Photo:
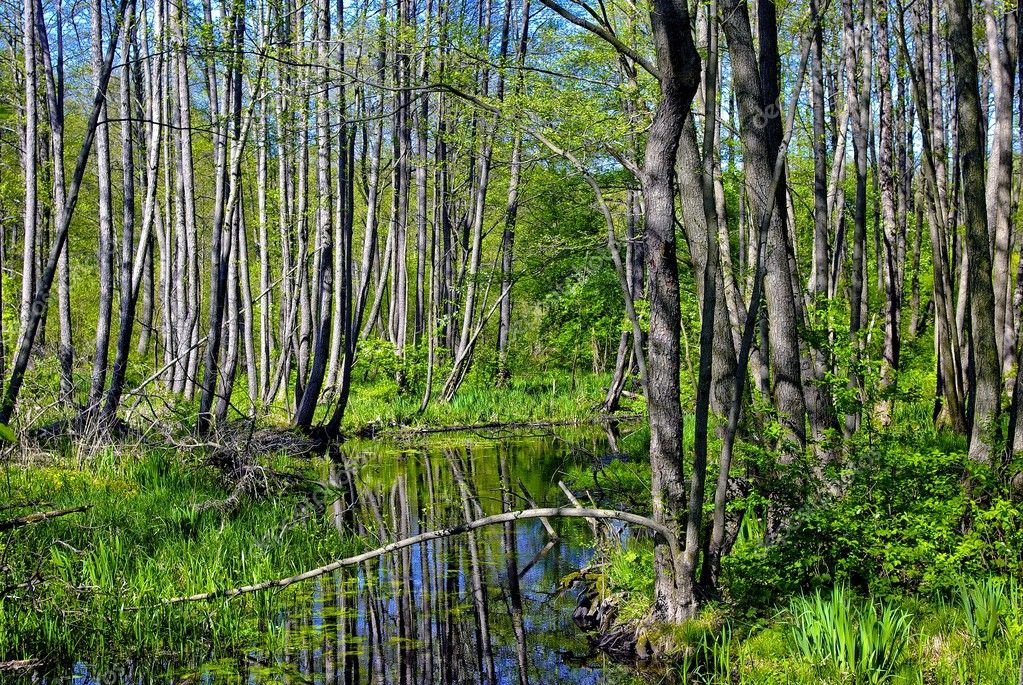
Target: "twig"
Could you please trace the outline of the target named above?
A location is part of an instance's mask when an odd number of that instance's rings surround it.
[[[539,508],[536,502],[532,497],[525,484],[521,479],[517,479],[517,483],[521,491],[523,497],[530,506],[532,508]],[[555,541],[559,539],[558,534],[552,526],[548,518],[544,517],[540,519],[540,520],[547,533],[550,540]]]
[[[582,505],[569,488],[565,485],[563,481],[559,480],[558,485],[572,504],[579,510],[583,509]],[[587,517],[587,521],[591,528],[594,535],[597,536],[599,533],[598,525],[596,519],[591,517]]]

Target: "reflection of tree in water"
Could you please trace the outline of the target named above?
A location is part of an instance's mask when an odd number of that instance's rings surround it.
[[[311,585],[305,601],[296,603],[281,619],[287,646],[280,658],[287,662],[285,680],[295,682],[425,685],[436,683],[582,683],[606,681],[594,664],[576,657],[590,653],[586,641],[570,623],[575,596],[556,593],[560,578],[583,564],[590,555],[585,536],[574,532],[580,522],[529,520],[429,542],[340,571]],[[479,448],[448,448],[440,451],[412,450],[402,452],[334,451],[328,471],[328,484],[342,495],[329,507],[341,535],[356,533],[374,542],[398,539],[495,513],[521,508],[526,492],[542,505],[564,502],[556,484],[568,450],[561,442],[532,440],[499,442]],[[546,524],[558,527],[557,540],[547,533]],[[247,674],[265,682],[257,669]]]

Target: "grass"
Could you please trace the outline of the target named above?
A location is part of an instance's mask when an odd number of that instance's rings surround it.
[[[1017,685],[1023,648],[1023,599],[1018,581],[1004,578],[1015,567],[1002,563],[1018,546],[1010,523],[1017,510],[956,507],[892,515],[893,494],[938,506],[960,491],[961,476],[952,455],[963,451],[963,438],[931,428],[925,401],[899,404],[891,436],[870,449],[905,451],[901,461],[870,466],[871,482],[864,485],[864,507],[824,531],[844,543],[867,540],[838,561],[854,565],[840,576],[824,556],[814,560],[814,583],[772,598],[752,612],[728,604],[712,605],[698,621],[672,634],[680,645],[676,670],[691,683],[851,683],[855,685],[898,683]],[[0,568],[11,566],[10,577],[27,578],[40,567],[48,581],[43,591],[18,591],[31,602],[0,602],[0,661],[62,649],[98,655],[113,644],[131,644],[149,654],[187,653],[258,644],[271,651],[289,638],[289,628],[274,623],[275,610],[298,597],[257,595],[219,606],[133,611],[168,596],[200,592],[288,574],[317,565],[363,545],[352,533],[341,534],[320,514],[305,515],[301,495],[267,499],[257,507],[244,506],[231,517],[195,513],[195,503],[226,496],[214,472],[191,457],[164,450],[131,451],[107,449],[91,453],[71,448],[43,464],[8,464],[0,469],[0,501],[45,501],[57,508],[91,504],[89,512],[18,532],[18,539],[0,537]],[[603,396],[606,377],[539,371],[513,376],[508,387],[497,389],[486,372],[472,373],[451,403],[435,400],[419,415],[420,392],[402,392],[387,372],[357,378],[344,428],[351,432],[366,426],[440,426],[491,422],[576,421],[590,418]],[[646,431],[641,429],[621,437],[618,450],[631,456],[594,469],[588,464],[574,466],[566,476],[572,487],[638,511],[649,507],[649,471],[645,456]],[[607,590],[624,596],[623,617],[646,616],[653,597],[649,540],[630,539],[624,549],[607,551]],[[859,597],[841,584],[863,568],[862,559],[875,561],[883,602],[861,599],[875,589],[860,578]],[[764,549],[764,522],[758,515],[744,518],[736,550]],[[956,527],[935,528],[939,513],[955,523],[966,510],[976,531],[969,539]],[[935,568],[941,555],[952,584],[909,571]],[[277,455],[268,461],[277,469],[317,469]],[[766,565],[737,567],[749,578],[766,569],[794,570]],[[692,454],[692,420],[684,425],[685,454]],[[884,530],[884,535],[863,537],[860,526]],[[960,558],[985,563],[962,570]],[[625,411],[642,410],[641,403],[626,402]]]
[[[414,392],[402,391],[392,379],[381,374],[372,379],[357,379],[343,423],[344,430],[353,432],[370,425],[450,426],[494,422],[570,422],[590,419],[594,416],[596,407],[603,401],[608,380],[607,376],[587,374],[574,377],[564,370],[512,376],[506,387],[496,387],[492,377],[485,373],[471,374],[450,402],[444,402],[439,397],[442,381],[436,383],[433,399],[423,413],[419,413],[421,390]],[[626,411],[643,411],[642,403],[625,400],[622,407]]]
[[[689,683],[763,685],[854,685],[862,683],[903,683],[907,685],[1017,685],[1023,653],[1018,635],[1013,639],[1004,634],[982,647],[969,634],[960,609],[953,603],[905,598],[897,603],[877,604],[856,597],[846,589],[801,598],[771,620],[754,622],[732,616],[713,632],[707,632],[695,651],[683,657],[677,667],[680,680]]]
[[[971,472],[962,437],[931,428],[927,402],[904,402],[897,407],[894,425],[850,446],[851,459],[858,469],[842,499],[826,499],[805,510],[783,541],[766,544],[763,500],[753,496],[741,503],[749,508],[726,568],[724,594],[716,608],[723,616],[722,625],[694,640],[675,666],[684,683],[839,684],[1018,685],[1023,654],[1023,591],[1014,577],[1020,570],[1022,544],[1017,502],[996,485],[982,498],[963,489],[964,474]],[[650,554],[649,542],[640,540],[606,552],[608,591],[626,598],[623,616],[642,615],[650,603],[650,564],[636,563]],[[639,486],[625,487],[635,480],[650,481],[634,461],[610,463],[600,470],[580,469],[573,474],[575,488],[608,487],[613,492],[641,494]],[[751,452],[737,468],[738,474],[758,457]]]
[[[891,681],[906,658],[911,635],[912,618],[908,612],[888,604],[875,605],[870,602],[858,602],[846,588],[837,584],[827,596],[819,592],[814,595],[795,599],[790,606],[790,635],[797,655],[820,670],[835,672],[856,685],[880,685]]]
[[[361,544],[353,536],[340,534],[323,515],[305,509],[297,496],[271,498],[255,506],[244,505],[229,518],[215,511],[196,513],[196,503],[226,497],[215,473],[207,467],[185,463],[170,452],[149,450],[136,457],[129,453],[104,453],[83,467],[78,457],[68,454],[43,467],[7,464],[0,476],[3,501],[40,501],[57,508],[90,505],[88,512],[21,529],[8,538],[0,538],[0,551],[10,568],[9,578],[31,578],[38,571],[43,583],[16,591],[17,601],[0,601],[0,661],[33,654],[88,653],[101,657],[114,645],[131,645],[150,654],[204,652],[208,649],[258,643],[275,608],[295,594],[290,590],[278,597],[259,593],[228,604],[166,608],[156,606],[160,598],[201,592],[289,574],[323,563]]]

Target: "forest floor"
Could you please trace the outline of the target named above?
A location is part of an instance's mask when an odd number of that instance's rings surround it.
[[[767,544],[761,517],[747,516],[724,568],[726,593],[672,639],[679,649],[668,656],[667,671],[693,683],[914,683],[1018,685],[1023,654],[1023,592],[1015,577],[1023,561],[1023,514],[1018,497],[985,478],[966,458],[963,438],[931,429],[926,403],[906,403],[891,429],[870,431],[848,449],[851,468],[843,498],[821,501],[801,513],[784,540]],[[192,604],[172,610],[160,606],[160,599],[291,575],[364,549],[372,541],[354,529],[341,535],[325,504],[337,500],[338,484],[329,459],[307,459],[285,447],[246,461],[222,446],[158,447],[124,443],[98,447],[68,442],[62,445],[7,454],[0,468],[0,522],[42,510],[68,513],[0,535],[0,662],[26,662],[73,647],[74,653],[100,654],[116,643],[153,655],[173,654],[201,661],[209,649],[247,651],[255,642],[277,650],[283,637],[268,628],[287,594],[257,593],[215,608]],[[394,476],[411,474],[410,454],[433,454],[444,465],[458,454],[499,452],[519,443],[570,444],[573,458],[562,475],[546,466],[521,465],[534,491],[563,477],[570,488],[601,503],[645,514],[650,506],[645,427],[627,422],[622,430],[587,429],[585,438],[564,438],[564,431],[518,426],[595,422],[606,378],[562,375],[515,379],[503,390],[470,380],[452,403],[436,403],[417,416],[419,397],[403,396],[389,380],[361,379],[346,429],[379,428],[375,440],[353,443],[356,454],[387,453],[394,464],[384,473],[361,476],[385,498],[394,495]],[[592,566],[601,573],[603,591],[617,597],[624,618],[644,616],[652,598],[652,551],[647,540],[630,536],[623,545],[598,545]],[[739,456],[750,472],[772,454],[746,450]],[[501,486],[491,479],[475,486],[488,507]],[[492,428],[437,436],[432,430],[471,425]],[[497,461],[488,456],[472,470],[480,479]],[[686,421],[686,455],[692,455],[692,422]],[[742,502],[756,512],[761,504],[753,495]],[[624,417],[642,408],[625,400]],[[631,671],[623,671],[615,682],[627,682]]]

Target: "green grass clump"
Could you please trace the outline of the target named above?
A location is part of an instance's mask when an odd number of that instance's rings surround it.
[[[887,604],[857,603],[846,588],[836,585],[828,596],[817,593],[811,596],[794,600],[791,605],[791,638],[797,654],[818,668],[834,670],[856,685],[878,685],[891,681],[906,657],[911,636],[912,617],[905,611]]]
[[[1021,589],[1015,578],[1006,581],[999,578],[986,578],[969,587],[965,581],[960,585],[958,597],[967,630],[971,638],[982,647],[986,647],[1002,636],[1006,636],[1023,622],[1023,600],[1020,596]]]

